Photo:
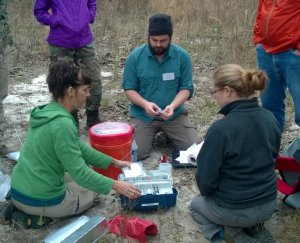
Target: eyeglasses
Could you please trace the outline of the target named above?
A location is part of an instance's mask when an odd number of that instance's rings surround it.
[[[218,89],[211,92],[210,95],[212,95],[219,91],[223,90],[224,88],[225,87]]]

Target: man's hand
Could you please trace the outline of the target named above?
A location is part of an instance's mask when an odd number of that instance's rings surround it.
[[[165,107],[165,108],[160,114],[164,120],[167,120],[173,116],[175,110],[188,99],[190,95],[190,91],[188,90],[180,90],[177,94],[172,102],[172,103]]]
[[[167,120],[173,116],[174,112],[174,107],[172,105],[168,105],[161,113],[162,118],[165,120]]]
[[[134,104],[143,108],[147,115],[150,116],[154,117],[155,116],[160,115],[161,109],[155,103],[147,101],[147,100],[142,97],[141,96],[137,91],[133,90],[125,90],[125,93],[128,99]]]
[[[146,113],[146,114],[153,117],[154,116],[160,115],[160,111],[161,111],[160,107],[158,107],[155,103],[149,102],[148,102],[144,105],[144,109]]]

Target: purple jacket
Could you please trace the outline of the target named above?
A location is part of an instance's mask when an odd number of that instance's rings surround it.
[[[85,46],[93,42],[93,36],[91,31],[89,25],[93,23],[95,19],[96,13],[96,0],[36,0],[34,7],[34,14],[36,18],[41,24],[45,25],[50,26],[50,31],[47,40],[49,44],[67,48],[74,49],[79,48]]]

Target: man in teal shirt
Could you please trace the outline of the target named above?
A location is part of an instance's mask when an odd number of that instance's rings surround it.
[[[165,14],[156,14],[149,18],[149,27],[148,44],[143,44],[130,53],[127,60],[124,71],[123,85],[127,98],[132,102],[130,110],[131,121],[135,127],[135,139],[138,146],[138,161],[148,157],[151,150],[154,137],[157,132],[162,131],[166,134],[173,144],[176,149],[185,150],[194,143],[200,141],[195,127],[190,121],[183,103],[192,97],[193,92],[192,67],[191,61],[187,52],[181,47],[171,43],[171,39],[173,32],[173,27],[171,17]]]

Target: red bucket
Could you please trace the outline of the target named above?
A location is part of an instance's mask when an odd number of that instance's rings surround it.
[[[90,143],[93,148],[116,159],[131,161],[131,145],[133,137],[133,130],[131,126],[127,123],[115,122],[106,122],[95,125],[89,129],[89,133]],[[105,170],[100,168],[94,167],[95,171],[103,175],[111,178],[117,180],[120,173],[121,173],[121,169],[111,165]]]

